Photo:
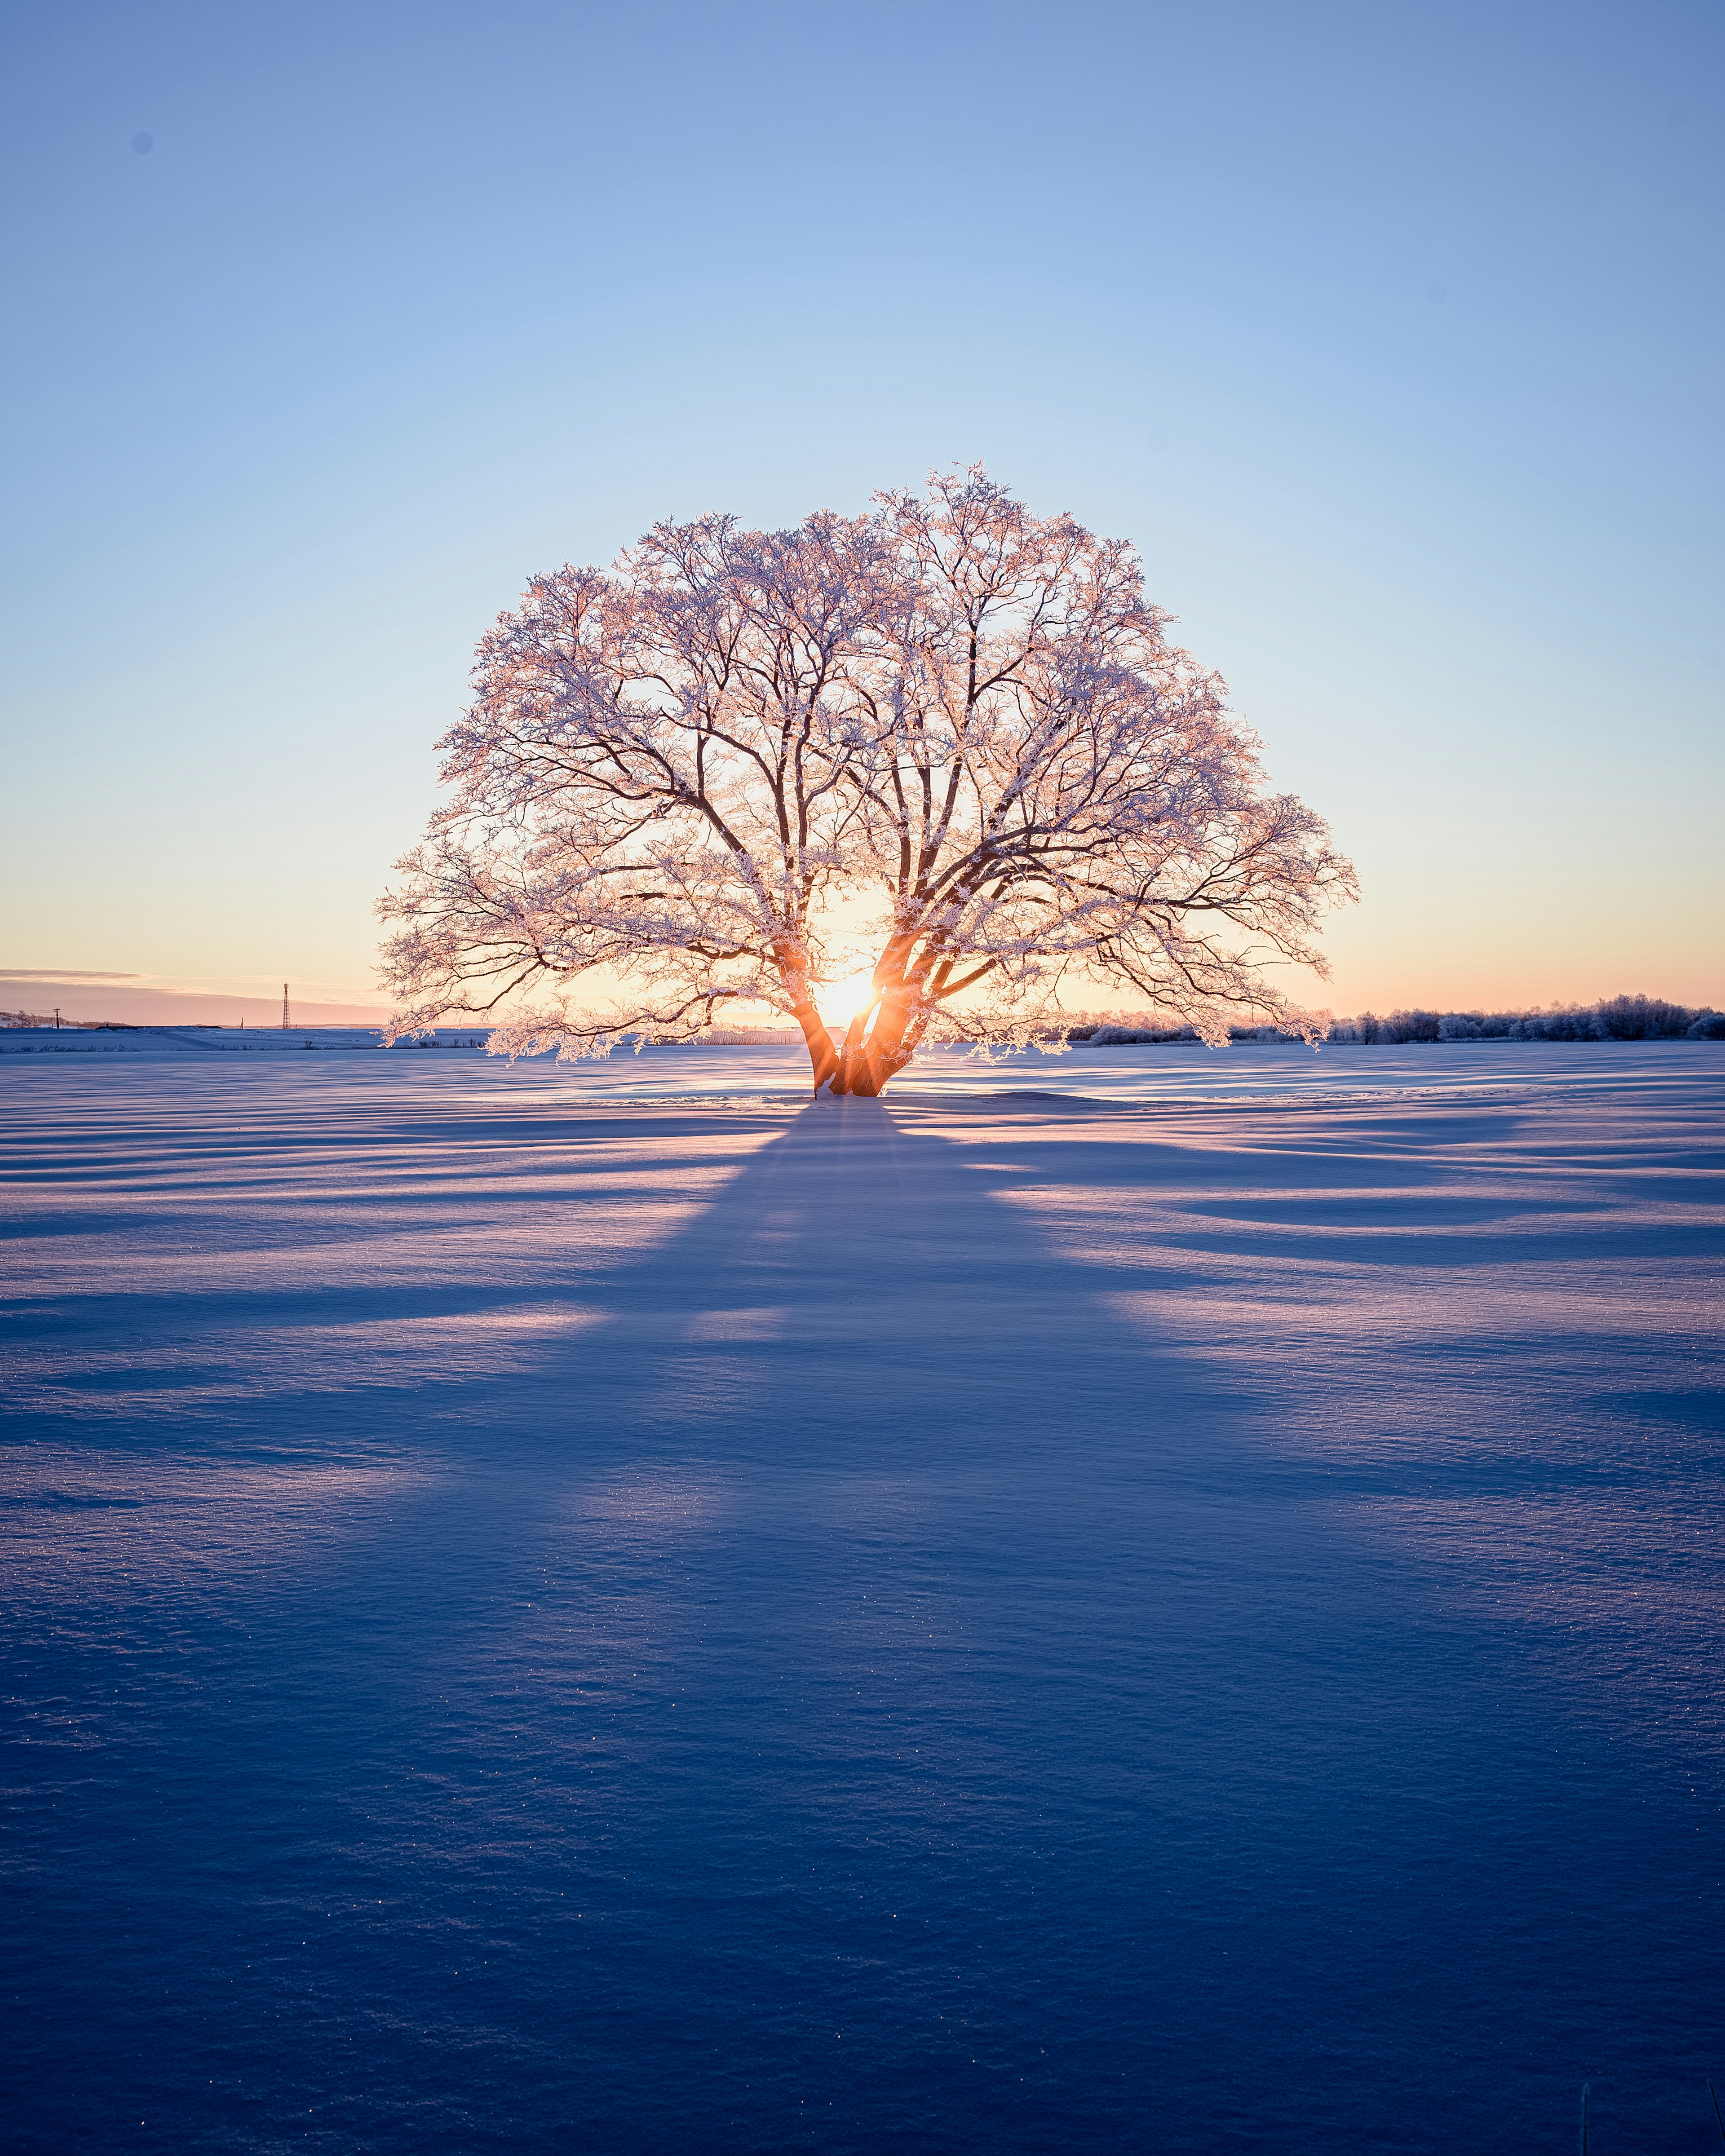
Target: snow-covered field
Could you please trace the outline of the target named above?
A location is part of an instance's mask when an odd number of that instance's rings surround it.
[[[455,1050],[243,1055],[109,1034],[0,1036],[8,1183],[4,1916],[12,2144],[32,2149],[521,2151],[1558,2150],[1591,2081],[1594,2153],[1709,2146],[1706,2077],[1725,2081],[1720,1147],[1725,1050],[1712,1044],[1094,1050],[988,1068],[949,1055],[916,1066],[889,1101],[805,1104],[789,1050],[662,1050],[564,1069]]]

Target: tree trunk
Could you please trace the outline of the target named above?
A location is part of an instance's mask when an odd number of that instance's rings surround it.
[[[873,1030],[865,1034],[870,1013],[858,1014],[837,1046],[811,999],[793,1006],[810,1057],[814,1092],[828,1087],[833,1095],[877,1098],[892,1076],[911,1060],[917,1042],[906,1038],[907,1032],[921,1033],[901,1005],[886,998],[875,1009]]]
[[[911,1060],[915,1043],[906,1043],[907,1014],[889,1000],[883,1000],[874,1014],[873,1030],[864,1037],[869,1014],[861,1014],[853,1021],[835,1060],[836,1068],[829,1083],[833,1094],[877,1098],[894,1075]]]
[[[813,1075],[813,1089],[816,1093],[839,1070],[840,1060],[828,1029],[811,1000],[798,1004],[793,1009],[809,1054]]]

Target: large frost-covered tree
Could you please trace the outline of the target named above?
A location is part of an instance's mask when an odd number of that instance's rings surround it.
[[[1107,981],[1178,1015],[1214,1045],[1247,1016],[1314,1035],[1316,1024],[1263,978],[1266,962],[1327,968],[1311,939],[1324,909],[1353,895],[1353,872],[1311,810],[1264,788],[1254,736],[1225,709],[1224,684],[1168,641],[1129,545],[1095,537],[1066,515],[1040,520],[977,467],[880,498],[866,516],[814,516],[794,530],[762,534],[721,516],[656,527],[608,570],[567,567],[538,578],[480,645],[472,706],[442,742],[449,797],[379,911],[398,925],[384,947],[398,1038],[456,1014],[497,1013],[494,1050],[591,1055],[632,1034],[686,1039],[752,1005],[794,1017],[808,1044],[816,1088],[873,1095],[929,1040],[1011,1045],[1058,1030],[1061,980]],[[829,1029],[822,985],[855,968],[865,963],[850,1024]]]

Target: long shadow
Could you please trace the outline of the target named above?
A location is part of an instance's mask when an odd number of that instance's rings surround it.
[[[98,1682],[41,1648],[95,1753],[24,1825],[36,1982],[23,2017],[34,2148],[101,2138],[124,2115],[136,2147],[521,2150],[1505,2148],[1530,2145],[1579,2073],[1640,2104],[1699,2058],[1710,1946],[1706,1857],[1670,1795],[1588,1758],[1512,1639],[1424,1597],[1393,1556],[1337,1519],[1332,1474],[1266,1449],[1263,1389],[1230,1384],[1226,1360],[1112,1322],[1096,1275],[1064,1262],[927,1122],[854,1101],[800,1115],[670,1245],[582,1283],[596,1319],[508,1373],[424,1388],[407,1427],[419,1473],[260,1593],[158,1577],[154,1604],[76,1644],[127,1683],[130,1717],[97,1710]]]

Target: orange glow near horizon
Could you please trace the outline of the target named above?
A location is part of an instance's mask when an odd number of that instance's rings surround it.
[[[816,985],[814,998],[822,1019],[830,1031],[846,1029],[858,1013],[866,1009],[873,999],[873,977],[871,970]]]

